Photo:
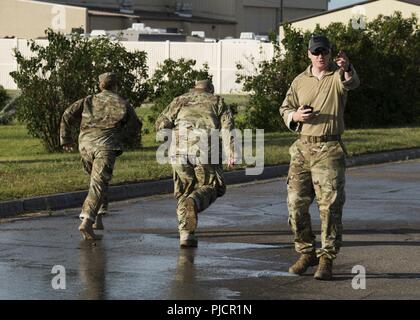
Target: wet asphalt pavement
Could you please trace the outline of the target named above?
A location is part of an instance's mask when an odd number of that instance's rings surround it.
[[[103,240],[93,243],[82,241],[77,229],[79,222],[76,209],[2,220],[0,226],[0,299],[279,299],[420,299],[420,160],[347,169],[347,199],[343,216],[344,228],[344,245],[334,265],[335,280],[327,282],[313,280],[314,268],[309,269],[306,275],[300,277],[287,274],[288,267],[298,257],[291,244],[292,236],[287,224],[286,187],[284,178],[229,187],[226,195],[199,216],[199,247],[195,249],[179,249],[175,203],[171,195],[135,199],[111,204],[111,212],[104,219],[105,228]],[[356,274],[351,271],[356,264],[366,269],[366,289],[352,289],[352,281]],[[52,280],[56,275],[51,270],[56,264],[65,267],[65,289],[52,289]],[[319,238],[319,216],[317,208],[314,204],[311,208],[314,227]]]

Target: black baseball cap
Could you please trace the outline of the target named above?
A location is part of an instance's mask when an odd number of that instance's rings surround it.
[[[310,39],[308,47],[309,51],[313,53],[315,50],[320,49],[329,50],[331,49],[331,45],[327,37],[319,35],[313,35]]]

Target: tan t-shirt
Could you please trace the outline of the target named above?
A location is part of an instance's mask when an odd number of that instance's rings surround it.
[[[335,135],[344,133],[344,111],[347,98],[347,92],[358,87],[360,83],[358,75],[352,66],[352,77],[346,81],[344,78],[344,72],[338,68],[335,64],[330,64],[329,68],[326,70],[320,80],[311,73],[311,65],[302,73],[296,77],[293,81],[279,110],[288,128],[293,131],[299,131],[301,134],[311,136]],[[292,115],[301,105],[310,105],[317,114],[314,118],[304,123],[296,123],[292,121]]]

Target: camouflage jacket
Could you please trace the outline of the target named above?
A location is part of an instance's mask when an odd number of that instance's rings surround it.
[[[156,131],[163,129],[174,129],[173,135],[177,138],[172,142],[170,155],[197,155],[196,150],[203,150],[202,144],[197,139],[191,139],[195,134],[200,135],[205,132],[208,138],[206,147],[208,147],[209,159],[213,152],[221,151],[221,149],[211,143],[211,136],[212,132],[216,132],[223,141],[223,148],[226,155],[233,155],[234,149],[233,139],[229,133],[235,128],[233,116],[230,108],[220,96],[212,94],[200,89],[192,89],[187,93],[175,98],[160,115],[155,123]],[[184,139],[187,143],[180,143],[180,139]],[[188,134],[188,140],[182,135]]]
[[[79,149],[89,150],[93,151],[100,150],[122,150],[122,135],[139,136],[142,123],[138,118],[133,108],[122,98],[117,94],[104,89],[101,93],[78,100],[66,109],[62,117],[60,129],[60,141],[61,145],[73,143],[71,135],[72,127],[80,122]],[[129,133],[125,132],[129,129]]]

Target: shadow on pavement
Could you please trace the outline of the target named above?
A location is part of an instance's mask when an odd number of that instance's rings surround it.
[[[292,235],[292,232],[289,230],[208,230],[204,231],[199,231],[200,235],[212,238],[228,236],[231,237],[266,235]],[[385,234],[420,234],[420,229],[399,228],[393,229],[344,229],[344,235],[352,235]],[[316,235],[320,235],[320,229],[315,227],[313,230]]]
[[[366,275],[366,279],[420,279],[420,273],[367,273]],[[334,277],[333,281],[348,281],[353,279],[356,275],[357,274],[347,273],[334,273]]]
[[[349,234],[358,235],[358,234],[362,235],[367,234],[419,234],[420,230],[418,229],[401,228],[391,229],[358,229],[360,230],[354,229],[350,229],[346,230],[344,226],[344,235]],[[345,222],[344,225],[345,227]]]
[[[350,247],[369,246],[420,246],[420,241],[343,241],[343,247]]]

